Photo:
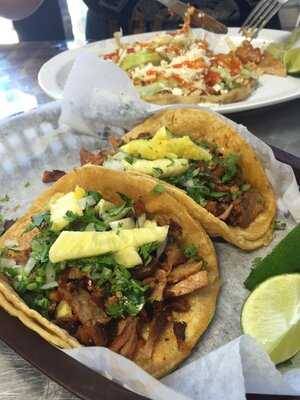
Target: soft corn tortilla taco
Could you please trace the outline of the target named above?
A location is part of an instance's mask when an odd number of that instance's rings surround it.
[[[104,163],[104,166],[115,169],[123,169],[136,174],[147,174],[162,181],[168,193],[187,209],[191,216],[201,223],[210,236],[219,236],[245,250],[252,250],[268,244],[272,238],[272,224],[276,210],[275,197],[263,168],[250,145],[238,134],[233,126],[215,114],[205,110],[195,109],[176,109],[154,114],[123,137],[123,143],[110,155],[99,153],[95,159],[87,158],[92,162]]]
[[[7,312],[16,317],[50,343],[61,348],[72,348],[84,345],[98,345],[105,346],[131,359],[154,376],[159,377],[168,373],[189,355],[213,317],[219,288],[219,282],[216,256],[212,243],[200,225],[153,179],[110,170],[101,167],[88,165],[74,170],[63,177],[37,199],[32,206],[0,239],[1,257],[0,304]]]

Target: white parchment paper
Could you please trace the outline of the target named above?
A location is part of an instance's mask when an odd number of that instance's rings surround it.
[[[220,348],[176,371],[160,381],[155,379],[129,360],[105,348],[93,347],[81,349],[66,350],[65,352],[88,367],[101,373],[108,378],[135,392],[154,400],[185,400],[189,399],[200,400],[240,400],[245,399],[245,393],[300,395],[300,369],[290,371],[287,379],[277,370],[266,353],[260,347],[253,338],[243,335]]]
[[[169,108],[190,107],[192,105],[158,106],[144,102],[139,96],[127,74],[112,62],[103,60],[91,53],[84,53],[77,59],[72,69],[66,84],[62,104],[62,111],[60,121],[61,125],[66,125],[82,133],[94,135],[104,131],[109,131],[120,135],[125,129],[129,129],[147,117],[157,111]],[[248,131],[246,127],[236,124],[225,117],[218,115],[236,128],[236,129],[254,148],[265,169],[273,188],[277,199],[278,209],[282,212],[290,212],[296,221],[300,222],[300,199],[299,190],[291,167],[281,163],[276,160],[270,147]]]

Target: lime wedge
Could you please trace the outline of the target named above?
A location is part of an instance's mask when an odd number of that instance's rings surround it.
[[[300,73],[300,48],[294,48],[285,52],[283,60],[286,67],[288,73],[291,74],[296,74]]]
[[[243,332],[255,338],[261,344],[272,360],[276,364],[286,361],[300,351],[300,274],[286,274],[278,276],[272,277],[261,284],[253,291],[247,299],[243,307],[241,317],[241,323]]]
[[[288,233],[276,246],[270,254],[256,263],[256,267],[252,270],[245,282],[245,287],[250,290],[253,290],[256,286],[272,276],[289,273],[300,272],[300,223],[295,228]]]

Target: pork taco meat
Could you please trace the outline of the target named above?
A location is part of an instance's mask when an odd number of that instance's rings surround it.
[[[184,210],[178,212],[178,203],[167,194],[158,190],[156,181],[128,175],[99,167],[87,166],[65,175],[35,202],[31,210],[5,233],[1,241],[1,255],[0,304],[9,312],[19,317],[27,325],[52,343],[60,347],[93,346],[104,346],[136,362],[155,376],[160,376],[175,368],[178,363],[188,355],[213,316],[218,288],[218,277],[215,254],[210,241],[200,226],[194,222]],[[8,308],[8,302],[15,311]]]

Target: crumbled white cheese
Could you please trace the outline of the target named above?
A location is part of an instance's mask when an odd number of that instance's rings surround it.
[[[172,94],[176,96],[182,96],[183,94],[183,90],[179,88],[172,88],[174,89],[170,89],[172,90]]]
[[[222,88],[220,84],[215,84],[213,87],[214,90],[217,91],[217,92],[222,90]]]

